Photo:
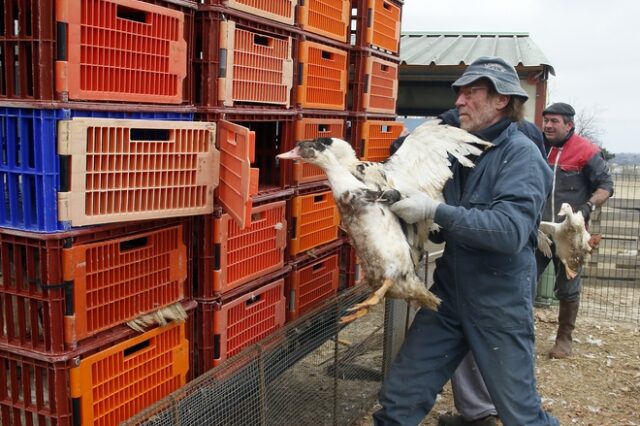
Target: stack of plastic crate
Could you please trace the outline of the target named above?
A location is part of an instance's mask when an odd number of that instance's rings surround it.
[[[220,165],[215,123],[193,122],[191,53],[197,4],[185,1],[89,0],[19,0],[5,4],[0,32],[0,55],[7,66],[1,67],[0,110],[2,159],[0,163],[0,251],[2,274],[0,285],[0,364],[3,379],[0,405],[2,424],[116,424],[181,386],[195,370],[190,367],[194,305],[192,285],[193,217],[212,212]],[[179,310],[176,303],[189,313],[186,321],[170,321]],[[138,332],[126,324],[132,321],[144,330]]]
[[[276,163],[276,157],[293,136],[293,124],[296,113],[293,94],[295,53],[297,36],[294,25],[295,0],[258,1],[254,0],[208,0],[200,5],[196,18],[195,51],[193,64],[195,101],[197,106],[196,119],[216,122],[218,126],[218,143],[221,154],[220,187],[216,192],[216,210],[212,214],[200,216],[197,224],[199,239],[197,246],[196,319],[198,326],[196,342],[197,374],[201,374],[265,337],[285,323],[285,282],[290,270],[286,263],[288,222],[287,213],[293,190],[285,185],[285,171]],[[229,191],[223,189],[222,182],[230,182],[225,188],[236,188]]]

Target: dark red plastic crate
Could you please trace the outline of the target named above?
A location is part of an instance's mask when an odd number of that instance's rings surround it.
[[[0,332],[0,343],[8,347],[46,354],[63,354],[86,338],[167,304],[191,297],[190,267],[192,236],[191,218],[178,221],[162,220],[88,228],[59,234],[38,234],[5,230],[0,231],[0,254],[2,265]]]
[[[278,270],[284,266],[287,227],[286,214],[286,200],[253,207],[251,226],[241,230],[236,221],[226,212],[217,217],[210,215],[204,217],[204,228],[202,256],[201,260],[202,276],[197,297],[208,298],[216,297],[259,277]]]
[[[315,256],[305,256],[292,262],[292,270],[287,288],[287,322],[302,316],[320,306],[327,300],[337,294],[340,280],[340,244],[328,253],[319,258]]]
[[[240,352],[246,347],[259,341],[285,324],[285,281],[283,277],[274,281],[260,286],[238,297],[229,300],[208,302],[202,301],[198,302],[196,319],[200,327],[197,343],[198,375],[203,373]]]

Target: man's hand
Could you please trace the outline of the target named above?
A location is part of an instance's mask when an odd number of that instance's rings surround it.
[[[437,208],[440,203],[434,200],[422,192],[411,192],[407,197],[389,206],[392,211],[406,222],[410,224],[429,219],[433,219],[436,213]]]
[[[585,221],[586,223],[589,219],[592,211],[593,206],[594,205],[589,202],[587,202],[578,207],[578,211],[582,212]]]

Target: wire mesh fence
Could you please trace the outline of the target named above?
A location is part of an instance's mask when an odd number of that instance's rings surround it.
[[[346,313],[346,309],[365,298],[369,291],[361,286],[346,291],[312,315],[293,322],[272,335],[191,382],[164,400],[144,410],[123,424],[152,426],[171,425],[203,425],[207,424],[252,426],[281,425],[348,425],[368,412],[377,395],[382,378],[383,355],[384,309],[382,305],[372,309],[368,315],[344,327],[338,324],[338,319]]]
[[[640,234],[640,166],[614,168],[613,174],[615,190],[614,196],[591,216],[589,231],[593,234],[599,233],[603,236],[598,248],[593,251],[591,258],[582,273],[583,290],[581,296],[580,315],[610,320],[640,323],[640,259],[638,255]],[[551,262],[550,267],[543,275],[539,284],[537,302],[543,305],[551,305],[557,303],[553,295],[553,289],[555,272]]]

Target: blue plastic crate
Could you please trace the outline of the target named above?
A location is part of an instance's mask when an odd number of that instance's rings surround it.
[[[69,230],[70,223],[58,221],[57,194],[61,188],[61,174],[66,175],[62,158],[57,155],[57,121],[77,117],[174,120],[185,121],[193,121],[193,113],[157,113],[93,111],[60,109],[31,109],[0,107],[0,190],[2,197],[0,208],[0,227],[39,232],[55,232]]]

